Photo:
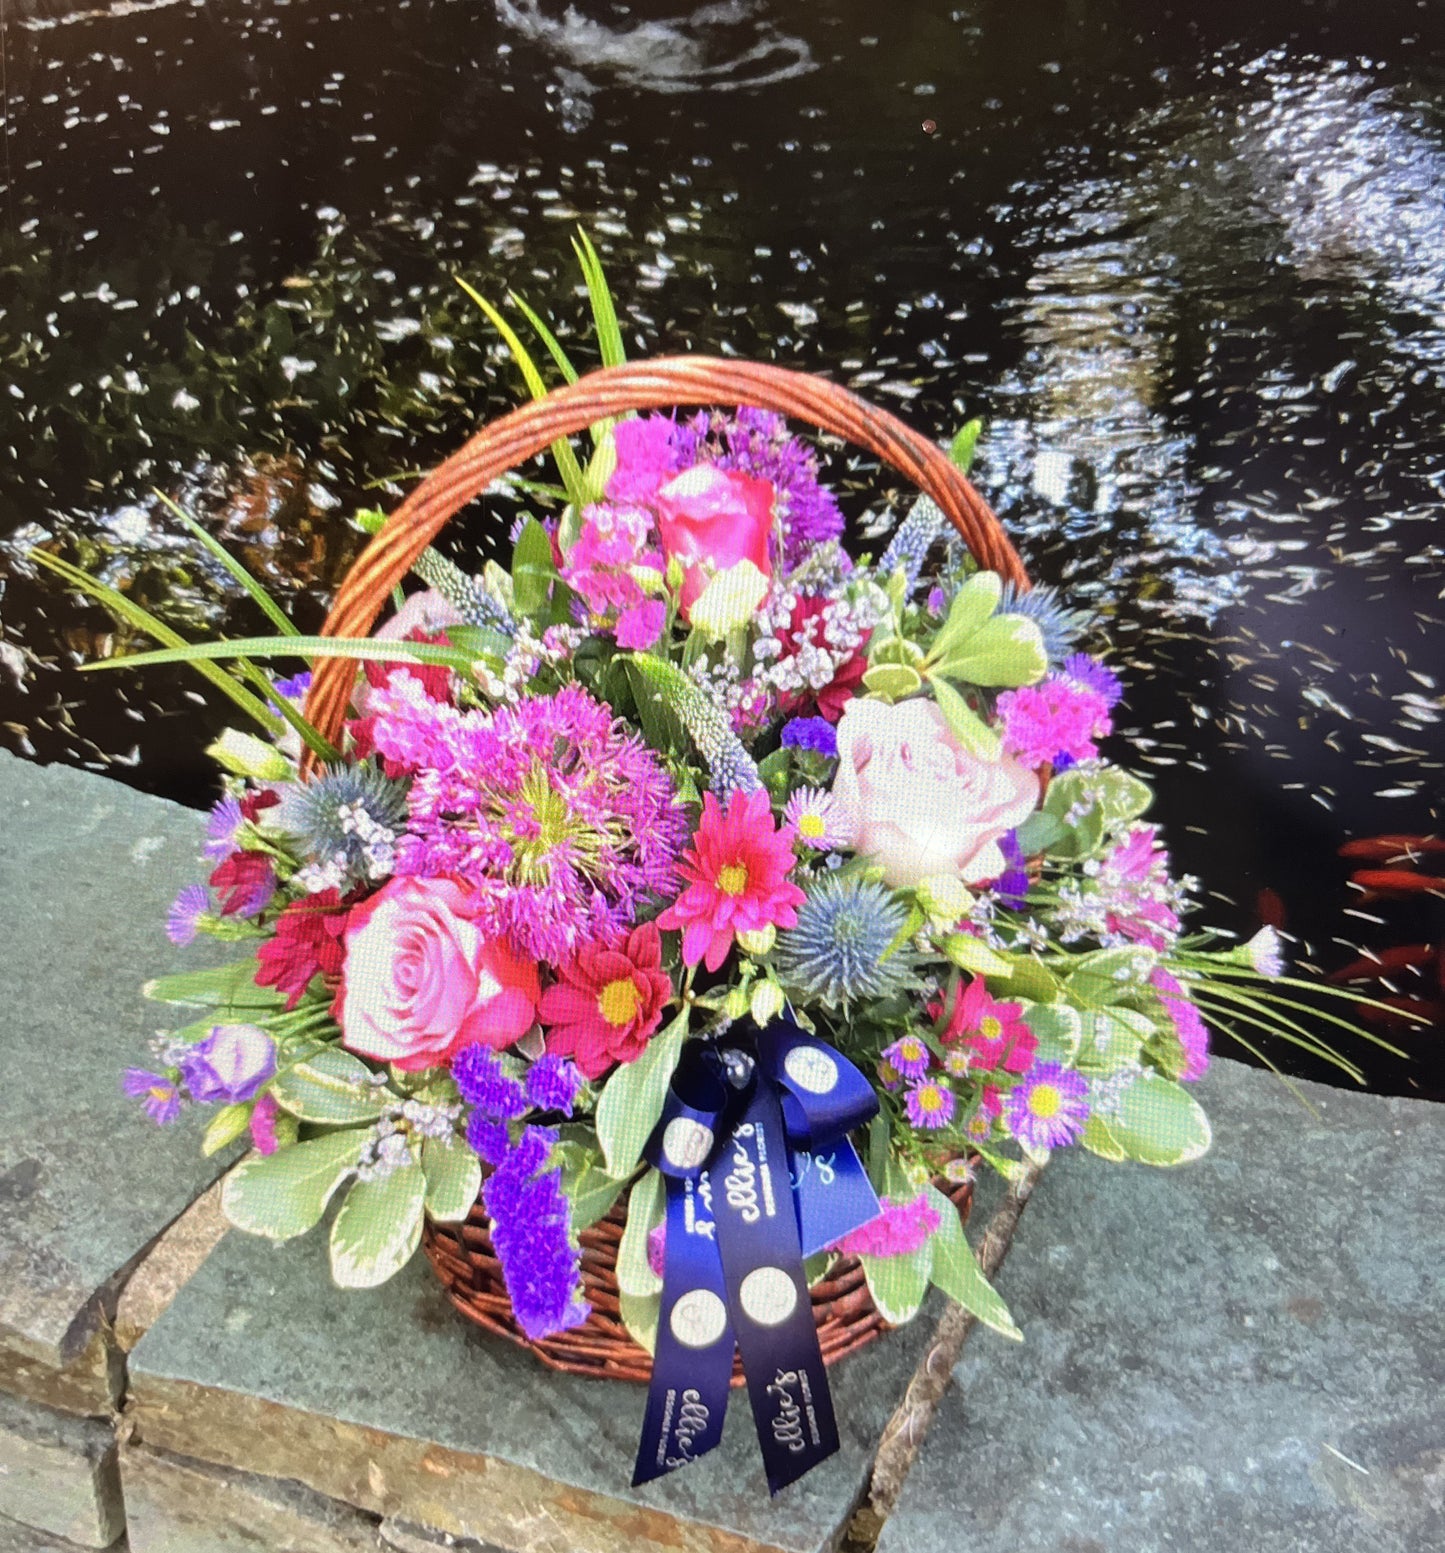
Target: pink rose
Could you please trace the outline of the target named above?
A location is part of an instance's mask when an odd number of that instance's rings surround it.
[[[396,878],[349,913],[345,938],[346,954],[337,1006],[345,1047],[410,1071],[444,1064],[463,1046],[479,1042],[497,1051],[511,1045],[533,1026],[540,991],[536,964],[518,957],[500,939],[489,939],[466,914],[467,893],[453,881]]]
[[[855,825],[855,851],[882,865],[887,884],[904,888],[936,875],[955,875],[972,884],[997,877],[1007,866],[997,841],[1032,813],[1041,796],[1038,776],[1010,756],[987,762],[961,749],[935,703],[916,698],[893,705],[857,698],[848,703],[837,730],[839,764],[832,795]]]
[[[668,480],[657,492],[654,501],[663,550],[668,560],[676,556],[685,566],[681,606],[685,617],[712,575],[747,559],[767,578],[771,577],[769,545],[773,527],[774,489],[770,482],[708,464],[700,464]]]

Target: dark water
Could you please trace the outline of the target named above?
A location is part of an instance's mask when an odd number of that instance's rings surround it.
[[[6,112],[0,234],[0,494],[3,739],[22,754],[90,766],[194,804],[210,795],[204,745],[226,718],[183,674],[79,676],[73,666],[107,644],[109,618],[26,571],[22,551],[45,537],[197,635],[255,627],[224,573],[199,560],[147,494],[156,485],[186,501],[312,626],[358,544],[345,514],[383,500],[519,394],[514,375],[452,275],[497,297],[515,287],[580,342],[586,319],[567,242],[581,220],[602,248],[635,350],[728,350],[828,372],[941,435],[975,413],[989,422],[977,478],[1013,527],[1036,579],[1061,583],[1099,610],[1132,678],[1125,736],[1156,781],[1180,867],[1207,877],[1212,918],[1242,931],[1283,920],[1322,970],[1340,969],[1360,950],[1441,943],[1441,899],[1361,899],[1337,850],[1350,837],[1439,830],[1445,756],[1445,21],[1438,6],[1393,1],[1168,8],[1125,0],[1017,0],[959,5],[735,1],[696,8],[540,0],[263,0],[167,4],[5,29]],[[1414,1063],[1368,1062],[1375,1088],[1445,1094],[1442,1029],[1406,1038]],[[1402,993],[1440,1000],[1438,960],[1393,980]],[[460,542],[474,554],[496,543],[505,515],[479,513]]]

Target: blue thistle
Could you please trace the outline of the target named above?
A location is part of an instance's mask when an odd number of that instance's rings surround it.
[[[885,885],[857,879],[826,876],[808,887],[808,898],[798,909],[796,926],[778,936],[777,965],[784,982],[806,1002],[815,1002],[831,1008],[884,997],[905,988],[911,981],[907,960],[900,950],[887,954],[905,925],[908,911]]]
[[[276,814],[276,825],[298,841],[303,856],[332,871],[335,887],[360,879],[380,878],[391,871],[391,848],[407,816],[406,786],[386,778],[374,764],[331,766],[310,781],[289,787]]]
[[[1073,650],[1078,638],[1090,625],[1091,617],[1085,612],[1068,607],[1055,588],[1048,586],[1037,587],[1027,592],[1021,592],[1010,582],[1004,585],[996,613],[1011,613],[1032,619],[1039,628],[1050,666],[1057,666]]]

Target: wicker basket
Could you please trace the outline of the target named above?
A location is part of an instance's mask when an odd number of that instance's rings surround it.
[[[748,406],[781,412],[874,453],[936,502],[981,564],[1021,587],[1029,585],[1021,562],[988,504],[940,449],[887,412],[820,378],[761,363],[692,356],[658,359],[600,370],[493,421],[423,480],[362,552],[341,585],[322,632],[332,636],[365,637],[371,632],[390,594],[451,517],[503,476],[563,438],[629,412],[688,406]],[[574,1373],[645,1382],[651,1374],[651,1357],[633,1341],[620,1319],[615,1265],[626,1212],[621,1205],[581,1235],[584,1292],[593,1312],[583,1326],[538,1343],[528,1342],[516,1328],[483,1213],[478,1205],[463,1225],[426,1225],[423,1245],[456,1308],[485,1329],[528,1347],[545,1365]],[[875,1339],[887,1326],[871,1301],[859,1262],[841,1258],[811,1292],[824,1360],[830,1363]],[[356,671],[350,659],[318,660],[305,714],[324,736],[339,744]],[[946,1188],[965,1218],[972,1198],[967,1185]]]

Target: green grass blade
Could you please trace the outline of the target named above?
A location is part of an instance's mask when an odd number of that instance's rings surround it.
[[[1215,1027],[1253,1056],[1279,1079],[1295,1098],[1311,1115],[1316,1121],[1322,1120],[1322,1113],[1304,1094],[1293,1080],[1261,1049],[1230,1026],[1216,1018]]]
[[[592,309],[600,354],[605,367],[620,365],[626,361],[625,347],[613,300],[598,253],[585,229],[579,228],[573,247],[583,272]]]
[[[544,398],[549,390],[531,355],[520,338],[499,311],[459,275],[456,282],[484,314],[501,335],[517,364],[529,392],[535,400]],[[559,438],[551,444],[551,449],[569,499],[579,509],[589,501],[584,475],[569,441],[565,438]]]
[[[516,292],[509,292],[509,298],[513,304],[523,315],[538,335],[567,383],[576,382],[579,375],[560,343],[542,317]]]
[[[119,618],[174,651],[189,649],[184,638],[141,606],[82,570],[42,550],[31,550],[28,559],[54,573],[79,591],[89,594]],[[284,722],[226,672],[211,662],[203,662],[196,665],[202,675],[272,736],[279,734],[285,726]],[[81,665],[82,670],[110,667],[133,661],[131,657]],[[181,657],[170,661],[189,661]]]
[[[284,720],[294,729],[304,744],[323,761],[335,762],[341,759],[340,751],[298,710],[279,692],[269,678],[256,665],[244,660],[242,667],[247,676],[266,696],[270,704],[275,706]]]
[[[260,583],[210,534],[192,516],[165,494],[156,489],[154,493],[165,506],[188,530],[225,568],[262,610],[273,625],[284,634],[297,634],[297,629]]]
[[[368,638],[350,638],[315,636],[299,636],[288,638],[259,637],[180,645],[82,665],[88,671],[179,663],[210,663],[228,659],[289,657],[305,659],[336,658],[380,662],[415,662],[440,665],[461,673],[468,673],[472,656],[456,648],[417,642],[386,642]]]

